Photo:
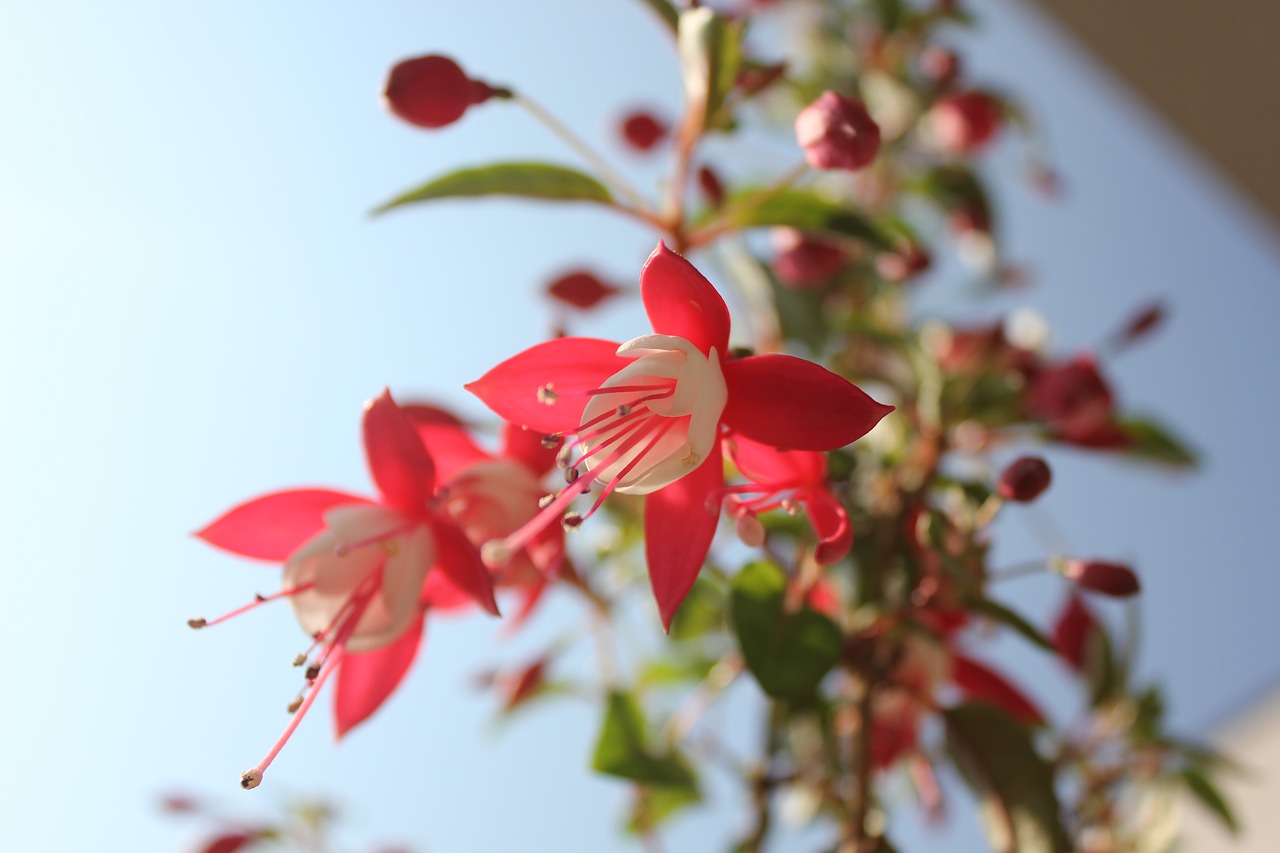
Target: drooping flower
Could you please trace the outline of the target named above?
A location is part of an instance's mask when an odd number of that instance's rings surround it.
[[[572,527],[594,512],[612,492],[645,496],[646,551],[650,577],[664,625],[668,624],[700,570],[716,528],[715,495],[723,487],[721,429],[776,448],[823,451],[841,447],[862,436],[893,408],[879,404],[843,378],[807,360],[779,354],[728,358],[729,315],[722,297],[688,261],[659,244],[640,273],[641,297],[655,332],[621,344],[597,339],[565,337],[538,344],[498,365],[467,387],[504,419],[565,442],[560,455],[568,484],[532,521],[508,537],[488,543],[483,551],[488,564],[499,567],[549,525],[562,519]],[[566,513],[571,503],[598,482],[602,487],[592,507],[582,516]]]
[[[393,66],[384,85],[383,100],[388,109],[400,119],[421,128],[434,129],[446,126],[458,120],[469,107],[482,103],[495,95],[495,90],[486,83],[469,78],[453,59],[439,55],[428,55],[406,59]]]
[[[191,619],[192,628],[208,627],[272,600],[287,599],[313,642],[293,663],[307,666],[305,687],[290,706],[293,716],[284,733],[263,760],[241,778],[243,788],[256,787],[331,675],[336,675],[335,716],[339,736],[371,715],[395,689],[415,657],[420,642],[425,608],[431,605],[428,581],[436,574],[488,611],[497,614],[492,578],[457,523],[438,510],[434,497],[437,475],[435,464],[412,423],[386,391],[365,408],[362,434],[370,472],[380,494],[377,501],[327,489],[292,490],[269,494],[236,506],[196,534],[208,543],[241,556],[284,563],[283,590],[213,620]]]
[[[853,543],[853,530],[845,508],[832,492],[827,477],[826,454],[812,451],[785,451],[732,434],[725,442],[730,459],[750,484],[726,488],[728,510],[745,542],[750,545],[759,545],[750,538],[758,530],[762,542],[763,531],[754,520],[756,515],[777,508],[792,510],[803,508],[818,539],[814,556],[817,563],[824,566],[837,562],[847,554]]]

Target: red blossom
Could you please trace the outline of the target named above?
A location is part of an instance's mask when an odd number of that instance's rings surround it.
[[[669,132],[669,128],[666,122],[647,110],[636,110],[623,117],[618,128],[622,139],[629,147],[638,152],[648,152],[665,139]]]
[[[858,170],[868,166],[875,158],[880,148],[880,130],[862,102],[828,90],[798,114],[795,123],[796,138],[810,165],[818,169]]]
[[[496,93],[485,83],[469,78],[452,59],[438,55],[428,55],[402,60],[391,69],[384,85],[384,102],[391,112],[406,122],[422,128],[433,129],[448,125],[458,120],[469,107],[484,102]]]
[[[929,130],[939,147],[947,153],[957,155],[969,155],[978,152],[994,140],[1003,122],[1003,107],[995,97],[980,91],[970,91],[945,96],[935,103],[928,115]]]
[[[1040,496],[1050,485],[1052,475],[1048,464],[1040,457],[1025,456],[1015,460],[1002,471],[998,479],[996,489],[1001,496],[1008,500],[1020,502],[1029,502]]]
[[[1091,647],[1095,642],[1102,629],[1096,618],[1085,604],[1081,596],[1073,593],[1068,598],[1062,610],[1054,621],[1051,632],[1053,644],[1059,655],[1076,671],[1083,672],[1088,662]]]
[[[809,236],[796,229],[788,228],[775,228],[771,234],[776,251],[773,263],[774,272],[782,283],[796,289],[809,289],[818,288],[828,283],[845,266],[849,259],[848,252],[841,246]]]
[[[818,451],[839,448],[862,436],[892,409],[875,402],[848,381],[811,362],[782,354],[728,358],[729,314],[721,296],[688,261],[659,244],[640,273],[641,297],[655,333],[623,343],[568,337],[541,343],[499,364],[467,387],[504,419],[566,442],[561,454],[568,486],[546,504],[541,514],[515,533],[487,544],[483,552],[491,566],[505,565],[515,552],[556,521],[576,526],[614,492],[645,495],[646,552],[650,577],[664,625],[668,625],[702,566],[716,528],[718,498],[723,488],[720,445],[722,430],[777,448]],[[592,507],[583,515],[565,514],[573,501],[598,481],[602,487]]]

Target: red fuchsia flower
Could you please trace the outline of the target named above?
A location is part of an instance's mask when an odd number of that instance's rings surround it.
[[[669,132],[669,128],[666,123],[647,110],[636,110],[625,115],[619,124],[619,131],[622,139],[629,147],[638,152],[648,152],[664,140]]]
[[[563,274],[547,285],[546,292],[549,297],[568,306],[585,311],[594,308],[605,301],[624,292],[621,288],[603,281],[592,272],[585,270],[574,270]]]
[[[812,237],[794,228],[774,228],[770,235],[776,251],[773,263],[774,272],[782,283],[795,289],[815,289],[827,284],[848,262],[849,256],[845,249],[838,245]]]
[[[1019,502],[1029,502],[1037,498],[1049,487],[1052,478],[1051,469],[1041,457],[1024,456],[1015,460],[1002,471],[997,481],[996,490],[1004,499]]]
[[[828,90],[798,114],[795,123],[797,140],[811,166],[820,169],[860,170],[870,164],[877,155],[880,145],[880,129],[862,102]]]
[[[715,531],[723,485],[722,430],[775,448],[822,451],[839,448],[866,434],[892,407],[881,405],[843,378],[807,360],[776,354],[728,358],[729,315],[722,297],[688,261],[659,244],[640,273],[641,297],[655,332],[621,344],[597,339],[565,337],[538,344],[498,365],[467,387],[504,419],[564,442],[560,457],[568,486],[547,500],[540,514],[514,534],[486,543],[482,552],[490,566],[501,566],[543,530],[557,521],[574,527],[597,510],[612,492],[646,496],[646,550],[650,577],[664,625],[670,622],[701,568]],[[600,494],[585,515],[565,514],[574,500],[597,482],[601,484]]]
[[[853,543],[853,530],[845,508],[832,492],[827,477],[827,461],[824,453],[809,451],[787,451],[731,434],[725,444],[730,460],[750,483],[725,488],[727,511],[744,543],[755,548],[763,543],[764,531],[756,517],[760,513],[780,508],[790,511],[805,510],[818,541],[814,556],[817,563],[824,566],[836,563],[848,553]]]
[[[434,129],[446,126],[458,120],[469,107],[482,103],[495,95],[496,91],[486,83],[469,78],[453,59],[438,55],[428,55],[403,60],[392,67],[384,84],[383,99],[388,109],[399,118],[421,128]]]
[[[1100,560],[1067,559],[1061,563],[1060,570],[1062,575],[1082,589],[1114,597],[1129,597],[1140,592],[1140,581],[1132,568],[1124,564]]]
[[[927,118],[929,131],[936,144],[947,153],[960,156],[973,154],[984,148],[995,139],[1003,120],[1003,109],[1001,103],[991,95],[978,91],[970,91],[950,95],[940,98],[931,109]]]
[[[289,600],[302,627],[314,641],[293,663],[307,666],[305,686],[289,708],[294,715],[281,737],[261,762],[241,778],[243,788],[256,787],[331,675],[337,674],[335,717],[339,737],[372,714],[395,689],[415,657],[420,641],[425,607],[433,606],[427,582],[437,574],[448,578],[451,586],[496,616],[493,580],[461,528],[436,504],[437,467],[411,422],[387,392],[367,405],[363,420],[363,437],[370,473],[381,495],[375,500],[326,489],[304,489],[271,493],[236,506],[196,534],[208,543],[243,556],[284,563],[283,590],[213,620],[191,619],[192,628],[211,626],[277,598]]]
[[[1090,354],[1081,354],[1070,360],[1034,370],[1025,393],[1025,402],[1028,412],[1036,419],[1046,424],[1058,440],[1085,447],[1102,448],[1123,447],[1130,442],[1129,436],[1115,421],[1115,402],[1110,387],[1099,371],[1095,360]]]

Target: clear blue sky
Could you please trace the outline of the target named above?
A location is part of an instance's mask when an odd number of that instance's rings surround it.
[[[0,672],[0,850],[180,850],[192,831],[155,816],[155,795],[175,788],[215,795],[235,809],[267,808],[294,794],[326,794],[346,804],[359,837],[408,840],[436,853],[626,849],[616,831],[621,788],[583,772],[596,721],[579,705],[547,705],[495,737],[488,703],[469,690],[469,675],[486,663],[520,657],[480,619],[434,625],[414,674],[380,716],[335,749],[323,700],[258,791],[244,795],[234,782],[275,740],[297,681],[288,661],[304,644],[284,609],[199,635],[184,628],[188,615],[211,615],[277,586],[277,571],[217,554],[185,535],[237,501],[264,491],[301,483],[366,488],[357,430],[361,402],[381,389],[465,402],[460,386],[500,358],[544,336],[550,319],[535,292],[545,275],[578,260],[631,279],[655,240],[640,229],[589,210],[492,203],[446,205],[369,222],[363,212],[395,191],[448,168],[498,158],[573,158],[516,110],[493,105],[438,134],[420,134],[389,119],[375,100],[382,73],[399,56],[445,50],[476,74],[529,91],[604,148],[623,105],[671,102],[679,88],[666,41],[639,3],[557,0],[538,3],[187,3],[0,0],[0,542]],[[976,3],[990,27],[969,67],[1025,97],[1041,115],[1070,192],[1054,205],[1019,187],[1016,151],[994,158],[1010,251],[1039,272],[1041,288],[1016,299],[1048,314],[1067,349],[1099,341],[1135,303],[1166,294],[1173,320],[1160,338],[1109,366],[1125,403],[1163,415],[1205,453],[1205,471],[1178,479],[1062,452],[1048,508],[1080,551],[1134,559],[1145,575],[1145,665],[1169,684],[1176,720],[1194,730],[1222,717],[1280,674],[1272,608],[1280,597],[1270,500],[1280,473],[1275,446],[1280,250],[1262,228],[1147,116],[1009,0]],[[711,814],[676,826],[671,849],[718,845],[734,812],[733,792],[718,790]],[[643,326],[635,306],[615,308],[586,332],[627,337]],[[1047,615],[1057,589],[1030,581],[1008,593]],[[930,303],[967,311],[957,282],[933,281]],[[1038,552],[1014,524],[998,556],[1011,562]],[[576,613],[560,605],[545,613],[524,647]],[[635,180],[649,188],[655,173],[639,166]]]

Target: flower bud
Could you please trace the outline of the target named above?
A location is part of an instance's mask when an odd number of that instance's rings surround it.
[[[1078,594],[1072,593],[1066,604],[1056,619],[1052,628],[1052,642],[1061,657],[1074,669],[1083,672],[1088,661],[1090,646],[1101,631],[1101,627],[1082,599]]]
[[[875,259],[875,267],[880,276],[889,282],[897,284],[907,282],[929,269],[932,263],[931,256],[924,248],[913,242],[908,242],[896,251],[879,253]]]
[[[1029,502],[1040,496],[1049,486],[1051,481],[1051,469],[1041,457],[1024,456],[1017,459],[1008,465],[999,476],[997,483],[997,492],[1008,501]]]
[[[602,281],[593,273],[582,270],[576,270],[563,275],[547,285],[546,292],[550,297],[580,310],[589,310],[621,292],[620,288]]]
[[[404,60],[395,65],[389,73],[384,88],[384,102],[390,111],[402,120],[419,127],[431,129],[443,127],[457,121],[470,106],[484,102],[495,94],[493,89],[485,83],[469,78],[452,59],[438,55],[428,55]]]
[[[697,183],[711,208],[718,208],[722,206],[726,198],[726,193],[721,180],[716,172],[708,166],[701,166],[697,173]]]
[[[928,128],[935,142],[944,152],[955,155],[964,155],[976,153],[994,139],[999,129],[1003,118],[1001,104],[993,97],[983,92],[969,91],[941,98],[933,105],[928,117]]]
[[[880,130],[862,102],[828,91],[799,113],[795,122],[797,140],[811,166],[820,169],[858,170],[868,165],[878,153],[881,135]]]
[[[1098,560],[1069,559],[1064,562],[1061,569],[1062,575],[1084,589],[1114,597],[1129,597],[1140,591],[1140,583],[1136,574],[1128,565]]]
[[[773,264],[774,272],[782,283],[794,289],[815,289],[825,284],[842,269],[849,258],[842,247],[813,238],[795,229],[787,228],[778,228],[773,230],[773,242],[777,250]]]
[[[622,139],[632,149],[639,152],[648,152],[666,137],[669,131],[666,123],[647,111],[637,110],[630,113],[623,118],[619,128]]]
[[[920,57],[920,69],[924,76],[939,86],[946,86],[957,78],[960,68],[960,62],[956,52],[934,45],[923,51]]]

